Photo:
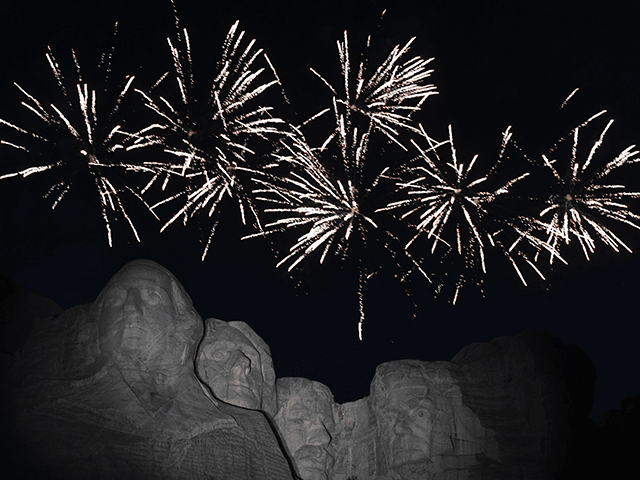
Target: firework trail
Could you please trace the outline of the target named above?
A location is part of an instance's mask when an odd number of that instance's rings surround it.
[[[342,249],[346,249],[346,245],[354,229],[362,228],[363,222],[377,229],[374,221],[360,212],[357,191],[350,178],[346,183],[334,178],[317,157],[317,153],[309,146],[301,135],[292,138],[292,145],[284,144],[289,154],[274,154],[281,163],[287,162],[298,169],[292,169],[289,176],[279,178],[265,174],[266,180],[255,176],[254,181],[263,187],[253,192],[261,195],[258,200],[281,205],[275,208],[266,208],[265,212],[279,214],[282,218],[265,225],[266,231],[250,235],[244,238],[249,238],[275,232],[294,227],[308,226],[308,231],[299,238],[288,254],[276,266],[282,265],[293,259],[288,268],[289,272],[301,261],[323,245],[323,252],[320,259],[321,264],[334,243]],[[364,133],[358,140],[355,154],[359,157],[365,154],[368,134]],[[261,196],[265,194],[272,196]]]
[[[46,58],[52,70],[59,87],[67,101],[67,105],[53,105],[45,106],[16,83],[13,83],[28,99],[21,103],[48,126],[48,133],[41,135],[28,131],[8,121],[0,119],[0,123],[26,136],[27,140],[35,140],[43,147],[48,148],[49,156],[58,157],[57,161],[44,165],[31,167],[0,176],[0,180],[19,176],[25,178],[33,174],[50,171],[59,173],[64,179],[52,186],[45,196],[54,198],[52,208],[53,210],[71,189],[78,177],[87,174],[94,184],[99,195],[109,243],[112,247],[112,235],[108,211],[122,214],[127,221],[137,240],[140,241],[138,234],[120,199],[120,193],[127,190],[144,203],[139,194],[126,184],[121,187],[114,185],[116,171],[150,171],[143,166],[120,162],[116,157],[116,153],[125,149],[118,140],[122,132],[120,124],[108,127],[121,104],[122,99],[130,88],[135,77],[129,75],[110,112],[106,115],[98,114],[98,103],[102,101],[83,79],[80,74],[80,67],[74,50],[72,54],[78,76],[76,87],[77,98],[74,104],[73,95],[67,92],[59,65],[49,48]],[[0,144],[30,153],[32,148],[24,144],[0,140]],[[104,59],[99,66],[104,67]],[[107,65],[107,73],[111,65]]]
[[[263,201],[280,204],[279,208],[268,208],[265,212],[282,214],[282,218],[265,226],[271,233],[292,227],[306,226],[310,229],[291,247],[290,253],[279,262],[278,267],[290,260],[289,271],[316,249],[324,247],[319,262],[323,262],[332,245],[345,249],[353,229],[378,228],[375,222],[361,212],[360,202],[378,182],[379,174],[369,186],[365,185],[363,174],[370,136],[378,130],[406,150],[397,139],[399,126],[419,131],[411,125],[409,115],[419,109],[427,97],[436,93],[434,85],[425,85],[424,80],[433,72],[425,67],[433,59],[425,60],[418,57],[402,62],[402,58],[408,51],[413,38],[404,47],[396,46],[371,77],[366,79],[365,61],[360,63],[355,82],[350,79],[351,74],[347,32],[344,31],[344,40],[337,43],[344,82],[345,97],[339,99],[336,90],[320,74],[311,69],[333,92],[332,106],[307,120],[304,124],[332,110],[335,121],[335,129],[318,150],[310,147],[301,131],[296,128],[290,142],[283,142],[284,154],[273,154],[280,165],[286,164],[295,167],[289,176],[267,176],[267,181],[256,176],[255,181],[264,187],[253,192],[263,195],[267,192],[271,197],[259,197]],[[344,180],[336,179],[319,157],[323,152],[325,158],[330,157],[327,151],[332,143],[338,146]],[[368,120],[360,132],[350,116],[358,111]],[[355,92],[351,92],[350,83],[355,83]],[[262,235],[261,232],[244,238]]]
[[[426,67],[434,58],[425,60],[418,56],[407,60],[403,59],[415,37],[410,40],[403,46],[396,45],[386,59],[371,76],[367,77],[367,63],[365,59],[359,63],[356,79],[351,78],[352,74],[347,33],[345,30],[343,40],[337,42],[344,86],[344,95],[339,96],[336,89],[321,75],[315,69],[310,70],[328,86],[334,96],[334,103],[340,105],[345,129],[350,131],[353,114],[361,114],[371,123],[370,128],[383,133],[392,141],[406,149],[398,139],[399,129],[407,129],[416,133],[420,133],[410,119],[411,114],[420,110],[424,102],[429,96],[437,94],[436,87],[432,84],[425,84],[425,80],[433,71]],[[309,119],[306,123],[330,111],[330,109],[325,109]],[[367,49],[370,44],[371,36],[367,41]],[[334,136],[330,136],[325,143],[329,142]]]
[[[401,62],[413,39],[403,47],[397,45],[383,63],[370,78],[365,78],[366,70],[364,60],[359,66],[354,93],[350,87],[352,83],[347,35],[345,30],[343,42],[337,41],[344,82],[344,97],[340,98],[334,88],[325,79],[312,69],[333,92],[332,105],[304,122],[302,126],[330,111],[336,123],[334,130],[319,148],[312,148],[299,128],[294,128],[295,134],[282,143],[283,149],[274,155],[277,167],[286,172],[279,175],[262,172],[254,175],[253,180],[261,187],[253,191],[259,200],[272,205],[263,212],[277,216],[276,220],[264,226],[264,231],[243,237],[263,236],[292,229],[303,231],[277,266],[287,265],[290,271],[315,252],[319,252],[321,265],[330,251],[346,253],[355,231],[362,246],[366,246],[368,237],[385,236],[384,247],[395,257],[396,253],[389,245],[397,238],[390,232],[379,228],[374,219],[364,213],[363,206],[386,169],[375,175],[370,182],[364,177],[371,136],[379,132],[406,150],[398,138],[400,128],[418,131],[411,123],[410,114],[419,110],[427,97],[436,93],[434,85],[425,85],[424,81],[432,72],[425,67],[431,61],[418,57]],[[362,286],[373,273],[365,271],[359,257],[358,276],[358,300],[360,316],[358,333],[361,340],[364,315]],[[401,247],[412,266],[430,280],[417,260]]]
[[[541,165],[550,171],[555,180],[554,193],[546,198],[547,207],[540,211],[539,216],[546,225],[547,243],[554,249],[563,244],[568,245],[572,237],[578,240],[587,260],[595,250],[595,239],[598,238],[617,252],[620,246],[631,252],[629,247],[607,227],[602,222],[609,219],[624,223],[640,230],[640,216],[629,210],[626,200],[640,198],[640,192],[627,192],[625,185],[606,182],[608,175],[616,169],[640,161],[635,145],[628,146],[601,168],[591,173],[594,157],[613,121],[608,122],[582,162],[578,161],[579,133],[583,127],[606,112],[603,110],[590,118],[572,131],[573,143],[565,175],[561,176],[556,167],[557,159],[550,156],[565,138],[561,139],[548,155],[542,155]],[[555,257],[551,256],[550,264]]]
[[[181,177],[189,182],[182,191],[153,205],[152,209],[177,198],[186,198],[184,204],[172,218],[163,225],[161,232],[182,215],[184,223],[200,210],[208,209],[211,217],[225,196],[236,198],[243,224],[247,224],[245,211],[250,210],[255,225],[260,228],[258,215],[237,174],[240,165],[246,165],[246,155],[257,156],[249,143],[257,137],[264,139],[271,135],[288,135],[285,121],[271,116],[272,107],[252,105],[260,94],[280,81],[268,58],[261,49],[256,49],[254,39],[241,49],[245,31],[238,32],[239,22],[234,22],[224,41],[222,56],[208,96],[201,98],[194,86],[191,47],[187,29],[179,30],[176,43],[167,38],[173,61],[180,100],[172,103],[163,96],[156,97],[137,89],[147,107],[157,114],[160,120],[131,135],[132,143],[126,147],[130,150],[157,145],[161,146],[166,154],[163,161],[146,162],[147,167],[154,169],[155,174],[143,189],[145,193],[157,179],[164,177],[162,188],[163,192],[170,178]],[[266,67],[257,68],[256,63],[260,58],[265,60],[274,79],[261,83]],[[217,224],[216,220],[211,230],[202,258],[204,261]],[[150,90],[155,90],[168,76],[167,71]]]
[[[335,177],[323,164],[319,155],[326,154],[327,150],[311,148],[301,133],[283,143],[285,152],[274,154],[281,169],[288,164],[289,170],[286,175],[274,175],[264,171],[257,172],[253,179],[260,187],[253,191],[257,199],[274,206],[263,210],[267,214],[275,214],[277,219],[264,225],[263,231],[242,237],[246,239],[278,233],[291,229],[304,230],[284,257],[279,260],[277,267],[286,265],[289,272],[317,251],[320,256],[319,262],[323,264],[329,252],[346,254],[354,233],[358,236],[360,243],[366,247],[368,238],[381,235],[388,239],[384,243],[386,249],[393,255],[389,242],[397,239],[389,232],[379,228],[375,221],[361,211],[362,200],[370,193],[370,189],[361,193],[350,179],[344,181]],[[355,137],[345,153],[354,155],[353,162],[360,165],[367,153],[367,143],[371,132],[366,132],[361,135],[354,129]],[[359,338],[362,339],[362,324],[364,319],[363,294],[363,285],[373,273],[366,272],[359,257],[358,298],[360,317],[358,328]],[[417,270],[430,280],[428,275],[422,270],[420,262],[403,249],[406,257]]]
[[[483,274],[487,274],[486,251],[489,246],[498,248],[507,258],[524,284],[525,280],[513,257],[516,253],[522,258],[543,278],[541,273],[527,256],[515,248],[523,239],[537,249],[550,250],[549,246],[535,237],[531,232],[542,227],[522,216],[517,219],[502,218],[491,210],[498,199],[508,195],[512,186],[530,174],[524,173],[495,187],[480,191],[479,186],[488,183],[500,162],[507,144],[511,138],[510,127],[504,132],[501,152],[497,160],[484,176],[471,175],[479,155],[475,155],[466,166],[458,160],[451,126],[449,126],[449,139],[438,143],[422,131],[429,144],[429,149],[423,149],[412,142],[421,154],[410,166],[404,167],[398,176],[389,175],[396,183],[396,192],[405,194],[407,198],[391,202],[376,211],[406,210],[398,217],[414,226],[416,233],[406,244],[406,250],[421,236],[432,242],[430,253],[435,254],[437,247],[441,244],[445,251],[443,258],[455,250],[462,259],[466,270],[475,269],[479,265]],[[510,229],[518,238],[509,246],[497,236]],[[467,280],[465,273],[461,273],[456,283],[453,304],[457,301],[460,289]],[[438,151],[443,146],[450,154],[451,161],[441,158]]]

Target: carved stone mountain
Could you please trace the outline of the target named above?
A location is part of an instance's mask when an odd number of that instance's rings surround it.
[[[397,360],[379,365],[371,385],[371,395],[357,401],[335,406],[335,433],[330,446],[336,450],[332,480],[355,478],[359,480],[479,479],[537,479],[570,478],[578,458],[583,461],[588,458],[570,447],[580,442],[571,436],[579,425],[588,425],[595,375],[591,361],[582,351],[576,353],[576,348],[545,332],[529,330],[519,335],[494,339],[489,343],[476,343],[463,348],[451,362],[427,362],[416,360]],[[579,380],[575,372],[582,372]]]
[[[561,478],[572,473],[564,468],[572,462],[569,437],[577,422],[586,422],[591,409],[595,371],[590,359],[584,354],[575,356],[575,346],[567,346],[558,338],[548,333],[535,330],[527,330],[515,336],[494,338],[490,343],[476,343],[466,346],[451,361],[463,368],[464,381],[460,384],[465,405],[475,412],[484,426],[495,431],[500,450],[500,463],[487,460],[473,472],[489,472],[494,479],[510,479],[521,475],[525,478]],[[576,381],[576,370],[586,376],[581,387]]]
[[[151,261],[136,261],[128,264],[114,276],[93,304],[73,308],[56,318],[51,317],[38,323],[19,358],[12,379],[14,437],[23,460],[15,466],[23,478],[48,478],[243,479],[292,479],[291,470],[272,428],[263,413],[226,404],[216,399],[196,377],[194,363],[196,348],[203,334],[203,322],[179,282],[165,269]]]
[[[266,343],[247,323],[240,321],[227,322],[209,317],[205,322],[205,334],[199,345],[196,360],[196,371],[199,377],[211,390],[216,397],[227,403],[250,409],[263,411],[273,418],[276,414],[276,377],[270,350]]]
[[[594,364],[578,346],[567,345],[551,334],[535,330],[466,346],[450,361],[395,360],[377,366],[368,397],[337,405],[328,386],[305,378],[276,378],[269,346],[245,323],[200,318],[178,279],[157,263],[138,259],[118,271],[92,304],[73,307],[61,313],[55,304],[37,296],[4,294],[2,332],[14,332],[3,340],[12,365],[11,375],[2,372],[3,408],[10,413],[3,415],[0,478],[24,478],[267,479],[337,480],[512,479],[545,480],[606,471],[597,469],[599,430],[589,418],[595,379]],[[617,432],[619,424],[608,420],[606,432]]]

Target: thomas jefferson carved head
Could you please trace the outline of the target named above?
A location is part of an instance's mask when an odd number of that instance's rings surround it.
[[[113,357],[117,365],[121,368],[161,372],[187,366],[193,362],[196,346],[203,333],[202,321],[194,309],[191,300],[177,279],[166,269],[151,260],[136,260],[127,264],[113,276],[96,300],[99,338],[99,347],[102,354]]]
[[[326,480],[328,472],[333,465],[333,458],[327,451],[331,438],[330,432],[334,426],[332,409],[333,397],[329,388],[322,384],[305,378],[287,377],[277,379],[278,412],[275,418],[276,424],[280,433],[283,437],[288,451],[293,460],[297,472],[303,480]]]
[[[265,342],[244,322],[238,321],[227,322],[213,318],[205,319],[205,335],[198,348],[196,359],[196,371],[201,380],[210,387],[216,397],[228,403],[246,408],[263,410],[273,418],[276,413],[275,373],[269,348]]]

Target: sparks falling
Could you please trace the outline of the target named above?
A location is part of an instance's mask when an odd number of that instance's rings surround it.
[[[309,118],[302,126],[330,111],[336,123],[334,129],[319,148],[310,147],[302,131],[294,127],[296,134],[285,142],[280,153],[274,154],[278,167],[287,173],[276,175],[260,172],[252,178],[262,187],[254,190],[257,199],[272,205],[263,212],[277,216],[276,220],[265,225],[264,231],[243,238],[249,238],[295,229],[303,232],[276,266],[288,265],[289,272],[318,250],[320,263],[324,262],[329,252],[346,254],[352,235],[356,233],[361,244],[366,246],[368,237],[379,236],[385,237],[384,248],[395,256],[396,252],[389,246],[398,240],[392,233],[379,228],[374,219],[363,213],[363,206],[386,169],[374,176],[372,181],[365,180],[366,161],[371,136],[382,133],[386,138],[406,150],[398,136],[401,129],[420,131],[411,124],[410,115],[419,110],[426,98],[436,93],[435,86],[423,82],[433,72],[425,67],[431,61],[416,57],[410,60],[403,60],[413,39],[403,46],[396,46],[385,60],[368,79],[364,60],[360,63],[355,81],[351,77],[351,72],[347,32],[343,41],[337,41],[345,93],[340,94],[322,76],[312,69],[333,92],[332,106]],[[361,340],[364,316],[363,285],[372,274],[365,275],[359,263],[358,284],[358,300],[360,317],[358,333]],[[400,246],[412,269],[418,270],[430,281],[417,259]],[[327,166],[332,163],[338,163],[333,170]]]
[[[352,74],[347,32],[345,30],[343,41],[337,42],[345,93],[340,94],[323,76],[313,69],[310,70],[326,84],[334,95],[334,103],[341,106],[343,120],[348,130],[351,126],[352,116],[358,114],[363,115],[370,123],[370,129],[384,133],[388,139],[396,143],[406,150],[402,143],[398,140],[399,129],[407,129],[419,134],[418,129],[413,125],[410,116],[421,109],[423,103],[429,96],[437,94],[435,85],[424,83],[434,70],[426,68],[433,58],[425,60],[418,56],[405,61],[403,57],[408,51],[415,38],[408,41],[404,46],[396,45],[382,64],[368,77],[366,58],[360,62],[356,78],[351,78]],[[310,119],[314,119],[331,110],[325,109]],[[368,49],[371,39],[370,35],[366,43]]]
[[[360,213],[356,188],[350,179],[345,183],[338,179],[334,179],[302,136],[293,137],[291,144],[285,143],[288,154],[275,154],[280,162],[291,164],[294,168],[289,176],[277,177],[265,174],[265,179],[258,177],[253,178],[262,188],[254,190],[258,200],[280,205],[275,208],[265,208],[265,213],[277,213],[281,218],[265,225],[265,232],[247,236],[246,238],[272,233],[295,227],[305,227],[306,231],[291,248],[289,254],[279,261],[278,267],[290,261],[289,272],[313,252],[322,247],[321,264],[332,246],[344,249],[353,231],[363,228],[365,223],[376,229],[377,226],[373,220]],[[356,155],[363,155],[366,151],[367,133],[359,139]]]
[[[623,150],[600,169],[592,172],[595,155],[602,144],[605,135],[613,123],[613,119],[608,122],[582,162],[578,160],[579,144],[579,133],[588,123],[606,113],[601,111],[584,122],[572,131],[573,143],[565,176],[560,175],[556,167],[558,160],[551,154],[542,156],[542,165],[552,173],[556,183],[555,193],[547,197],[546,202],[548,206],[539,213],[540,218],[546,225],[547,243],[554,249],[562,244],[568,245],[572,238],[577,239],[587,260],[594,252],[597,238],[617,252],[621,247],[631,252],[630,248],[603,223],[612,219],[629,225],[640,230],[640,216],[632,212],[626,202],[640,197],[640,192],[627,191],[625,185],[606,182],[608,175],[616,169],[640,161],[634,144]],[[553,262],[553,255],[549,262]]]
[[[66,105],[44,105],[19,85],[14,83],[27,99],[21,103],[47,125],[47,133],[40,135],[26,130],[1,118],[0,123],[26,136],[27,140],[35,140],[38,145],[47,148],[50,155],[60,158],[55,162],[39,166],[34,166],[0,176],[0,180],[20,176],[25,178],[33,174],[45,172],[58,173],[63,179],[52,186],[45,196],[53,198],[52,210],[62,201],[79,177],[85,174],[93,181],[99,196],[109,244],[113,245],[109,211],[125,217],[138,242],[139,236],[121,201],[120,194],[126,190],[143,202],[138,192],[128,185],[114,184],[114,173],[119,172],[148,171],[144,166],[116,161],[115,153],[123,149],[120,124],[109,127],[135,77],[128,76],[109,114],[99,114],[99,99],[95,90],[82,80],[79,63],[73,49],[72,54],[79,80],[75,86],[75,96],[67,92],[61,70],[50,48],[45,56],[66,101]],[[0,139],[0,144],[30,153],[38,148],[28,143],[14,143]]]
[[[405,244],[407,249],[421,236],[432,242],[430,253],[435,254],[440,244],[443,256],[455,251],[464,261],[465,269],[472,269],[479,265],[483,274],[487,274],[486,259],[486,248],[498,246],[509,259],[522,281],[526,283],[510,252],[513,248],[506,248],[496,237],[506,226],[516,228],[508,219],[501,219],[490,214],[489,209],[499,197],[508,194],[512,186],[530,174],[524,173],[491,190],[479,191],[478,186],[486,182],[494,174],[501,157],[495,162],[484,176],[474,177],[472,171],[478,158],[476,154],[466,166],[458,160],[451,126],[449,126],[449,139],[442,142],[436,142],[423,131],[423,135],[429,143],[429,149],[423,149],[413,142],[420,154],[417,165],[406,167],[398,177],[391,176],[396,182],[397,192],[409,198],[391,202],[376,211],[406,210],[398,218],[408,221],[415,228],[416,234]],[[453,301],[455,305],[462,285],[467,282],[465,273],[461,273],[457,281]],[[449,151],[451,161],[444,161],[437,152],[444,147]],[[503,137],[501,155],[511,136],[508,128]],[[534,241],[528,231],[518,229],[519,236]],[[527,262],[541,275],[533,263],[526,258]],[[540,241],[535,245],[540,249]]]
[[[352,231],[378,227],[374,221],[362,213],[360,203],[377,183],[379,176],[369,186],[364,183],[363,174],[370,136],[376,132],[382,132],[391,140],[406,150],[398,139],[398,127],[418,131],[411,123],[410,114],[419,110],[426,98],[436,93],[434,85],[423,83],[431,73],[426,66],[433,59],[425,60],[417,57],[404,61],[403,57],[408,51],[413,39],[403,46],[397,45],[370,78],[366,78],[366,66],[364,60],[360,63],[355,81],[351,77],[351,71],[347,32],[345,30],[343,40],[337,43],[344,84],[344,95],[339,95],[336,89],[317,72],[311,69],[333,92],[332,106],[308,119],[303,125],[323,114],[332,111],[336,127],[319,149],[311,148],[300,130],[283,146],[286,153],[274,155],[280,164],[287,164],[295,167],[290,176],[284,176],[274,182],[274,176],[254,179],[263,187],[253,193],[272,195],[260,199],[265,201],[284,205],[277,208],[269,208],[264,212],[279,213],[283,217],[265,226],[271,233],[293,227],[306,226],[310,229],[299,238],[290,251],[277,265],[281,265],[291,260],[289,271],[310,254],[322,246],[323,252],[319,260],[322,264],[332,245],[345,250]],[[319,156],[324,153],[325,159],[331,144],[338,145],[344,180],[335,179]],[[351,118],[355,111],[361,113],[366,123],[358,128],[358,121]]]
[[[254,181],[261,187],[253,191],[257,200],[274,206],[263,210],[266,214],[275,215],[277,219],[264,225],[264,231],[246,236],[242,239],[274,234],[293,229],[303,232],[276,266],[288,265],[287,270],[291,271],[316,252],[320,254],[319,263],[323,264],[329,253],[346,255],[353,235],[358,235],[359,243],[366,246],[372,237],[382,237],[385,249],[394,257],[398,252],[391,247],[399,242],[392,233],[379,228],[375,221],[361,211],[361,203],[371,189],[360,192],[349,178],[346,182],[336,178],[323,164],[319,156],[326,152],[309,146],[300,132],[299,135],[284,142],[285,152],[274,155],[278,160],[280,168],[288,166],[287,175],[275,175],[265,172],[255,172]],[[361,264],[361,258],[358,258],[358,304],[360,317],[358,325],[358,334],[361,341],[364,317],[363,286],[374,273],[365,274]],[[352,153],[355,163],[362,163],[367,151],[368,132],[354,140]],[[417,270],[430,281],[429,277],[421,266],[420,261],[400,246],[401,250],[413,269]]]
[[[235,199],[238,203],[242,224],[247,225],[246,211],[251,212],[253,225],[261,229],[257,213],[237,174],[239,166],[247,165],[247,156],[257,156],[250,144],[257,138],[266,140],[270,136],[288,135],[286,122],[271,115],[272,107],[263,107],[256,104],[257,98],[270,87],[280,82],[268,58],[261,49],[255,48],[255,39],[241,48],[245,32],[238,30],[239,22],[235,22],[230,29],[223,44],[223,52],[208,97],[200,97],[195,89],[190,39],[186,29],[178,30],[177,42],[167,38],[174,66],[180,100],[172,103],[167,98],[136,90],[142,97],[146,106],[159,116],[159,121],[131,135],[134,143],[127,147],[131,149],[160,145],[166,154],[161,162],[148,162],[147,166],[154,169],[155,174],[142,191],[147,191],[156,180],[163,178],[162,191],[172,177],[181,177],[188,180],[188,185],[180,192],[153,205],[152,210],[174,199],[184,199],[184,205],[163,225],[161,232],[181,216],[185,224],[198,211],[208,209],[210,217],[214,214],[225,196]],[[212,227],[202,257],[204,261],[217,225],[217,220]],[[153,91],[170,75],[167,71],[153,87]],[[261,58],[269,68],[255,66]],[[271,73],[272,78],[262,82],[267,71]]]

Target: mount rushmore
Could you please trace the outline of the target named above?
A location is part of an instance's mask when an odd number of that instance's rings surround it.
[[[3,478],[45,478],[244,479],[365,480],[562,478],[578,471],[590,450],[583,448],[595,425],[588,417],[593,398],[594,366],[578,346],[567,345],[549,333],[532,330],[464,347],[451,361],[394,360],[377,366],[368,397],[337,405],[328,386],[306,378],[277,378],[269,347],[246,322],[201,318],[179,280],[163,267],[150,260],[135,260],[116,273],[92,303],[63,311],[49,300],[14,296],[5,288],[3,315],[3,393],[3,450],[6,456]],[[20,303],[29,305],[28,321],[16,314]]]

